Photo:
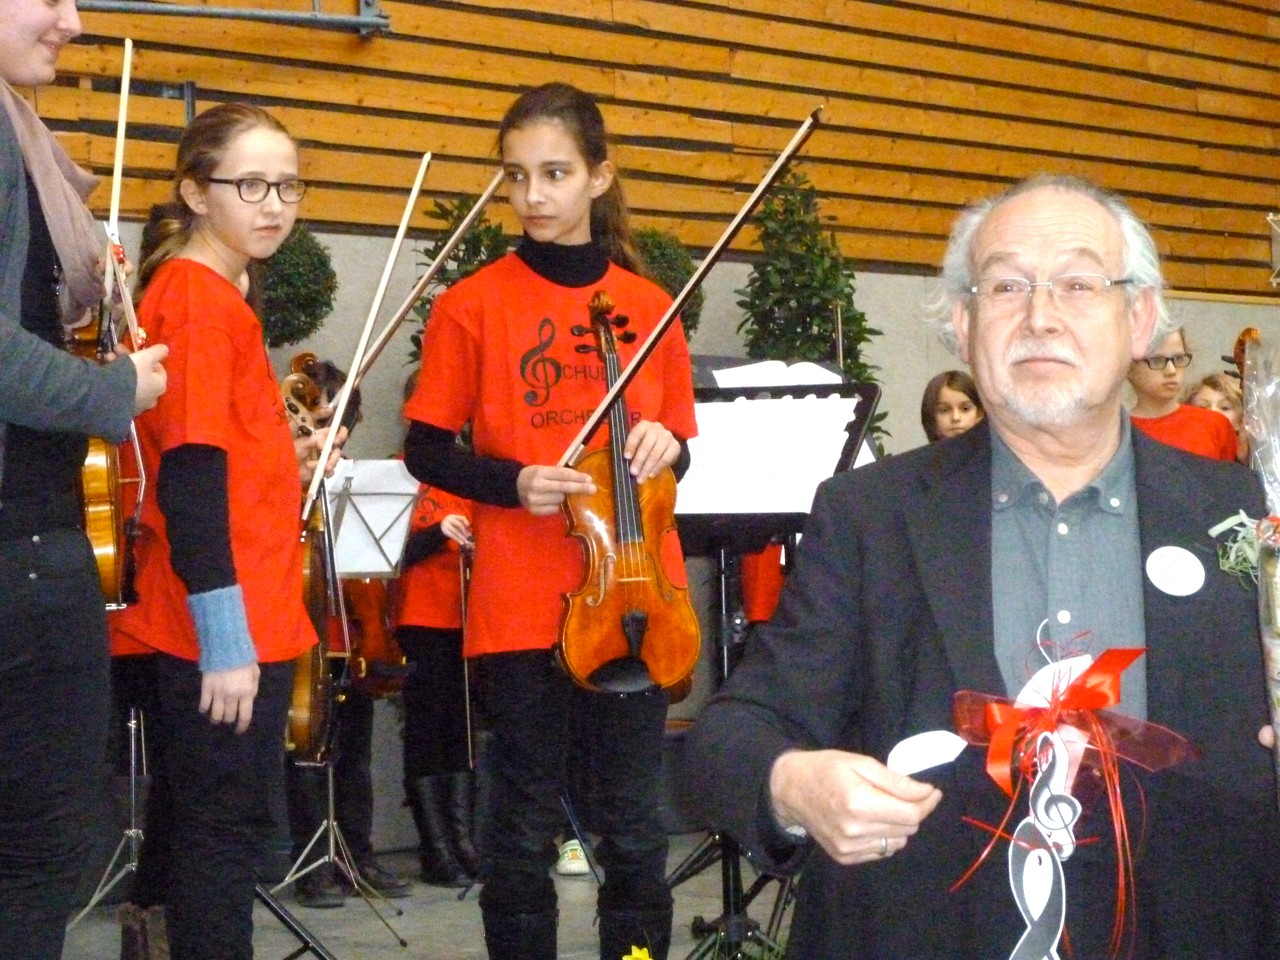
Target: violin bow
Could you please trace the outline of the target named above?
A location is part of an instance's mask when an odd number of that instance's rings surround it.
[[[354,371],[360,371],[374,323],[381,306],[397,256],[418,198],[425,175],[432,156],[429,151],[423,155],[386,263],[352,360],[348,369]],[[324,478],[324,467],[331,455],[357,376],[348,376],[339,392],[334,413],[330,421],[332,428],[328,432],[304,501],[301,520],[306,521]]]
[[[383,330],[369,348],[362,365],[354,377],[357,386],[370,369],[397,329],[440,271],[448,262],[453,253],[482,212],[505,178],[505,172],[500,170],[494,177],[442,248]]]
[[[737,214],[697,268],[607,393],[558,462],[558,466],[570,466],[580,457],[586,444],[619,396],[634,378],[641,366],[655,350],[659,341],[725,249],[739,231],[767,191],[808,138],[820,121],[823,108],[819,106],[806,118]]]
[[[145,338],[140,329],[125,277],[125,253],[119,237],[119,213],[124,151],[126,142],[127,113],[131,79],[133,44],[131,38],[124,38],[123,61],[113,164],[113,170],[109,212],[105,227],[107,238],[105,287],[108,310],[114,292],[118,291],[121,304],[130,333],[133,349],[139,349],[145,345]],[[117,340],[113,326],[111,332],[111,345]]]

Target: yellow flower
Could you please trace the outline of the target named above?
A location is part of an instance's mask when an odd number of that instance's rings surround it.
[[[650,953],[646,947],[640,947],[633,945],[629,954],[622,958],[622,960],[652,960]]]

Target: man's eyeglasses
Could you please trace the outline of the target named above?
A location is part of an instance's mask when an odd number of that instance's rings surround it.
[[[274,182],[259,178],[239,178],[233,179],[208,177],[204,180],[209,183],[229,185],[234,185],[237,189],[241,200],[248,203],[257,203],[265,200],[271,189],[275,188],[277,195],[282,202],[291,204],[298,203],[304,196],[307,185],[302,179],[290,179]]]
[[[1180,353],[1168,356],[1156,355],[1141,358],[1141,362],[1145,363],[1151,370],[1162,371],[1170,364],[1179,369],[1188,367],[1192,361],[1193,357],[1190,353]]]
[[[1031,299],[1037,287],[1047,287],[1053,300],[1060,308],[1073,311],[1082,311],[1092,306],[1114,287],[1132,283],[1132,278],[1111,279],[1101,274],[1086,273],[1062,274],[1047,281],[1030,281],[1021,277],[998,277],[981,279],[968,291],[982,300],[996,313],[1011,313],[1024,308]]]

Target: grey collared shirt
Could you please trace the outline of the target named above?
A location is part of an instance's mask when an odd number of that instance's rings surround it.
[[[1015,697],[1032,675],[1044,664],[1084,652],[1095,656],[1112,647],[1145,647],[1142,567],[1133,451],[1128,417],[1123,415],[1121,445],[1098,477],[1060,504],[993,430],[992,435],[992,589],[995,652],[1008,695]],[[1140,659],[1123,673],[1120,712],[1146,720],[1145,659]]]

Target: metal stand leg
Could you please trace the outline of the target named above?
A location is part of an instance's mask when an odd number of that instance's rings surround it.
[[[141,777],[146,777],[145,730],[142,710],[131,706],[127,723],[129,734],[129,817],[128,824],[101,878],[88,902],[68,923],[67,930],[73,928],[81,919],[104,899],[126,876],[136,872],[143,834],[138,822],[138,789]],[[127,850],[127,859],[116,871],[116,865]]]
[[[735,960],[744,957],[744,948],[749,944],[753,945],[752,956],[782,957],[777,941],[792,899],[792,879],[759,874],[749,889],[744,890],[741,872],[741,850],[737,842],[725,832],[711,832],[667,878],[668,887],[673,888],[719,862],[721,866],[722,896],[722,914],[710,923],[700,916],[694,917],[690,931],[699,941],[687,959],[720,958]],[[725,547],[717,550],[720,612],[720,637],[718,648],[720,673],[718,679],[721,684],[727,679],[741,653],[742,627],[731,615],[728,582],[729,557]],[[762,931],[759,924],[747,914],[747,909],[759,893],[773,880],[779,881],[780,887],[767,928]]]
[[[393,910],[396,916],[403,916],[404,910],[390,903],[383,895],[368,884],[359,873],[347,843],[336,821],[334,782],[334,765],[331,758],[322,763],[326,773],[327,804],[326,817],[283,880],[269,891],[273,895],[300,877],[323,866],[332,865],[342,872],[352,887],[402,948],[409,944],[392,926],[372,898],[377,898],[385,908]],[[303,867],[310,853],[323,836],[328,846],[325,853],[315,861]]]
[[[285,960],[295,960],[305,954],[310,953],[320,960],[337,960],[314,935],[309,932],[262,884],[256,884],[255,889],[255,897],[260,902],[297,938],[302,945],[298,950],[287,955]]]

